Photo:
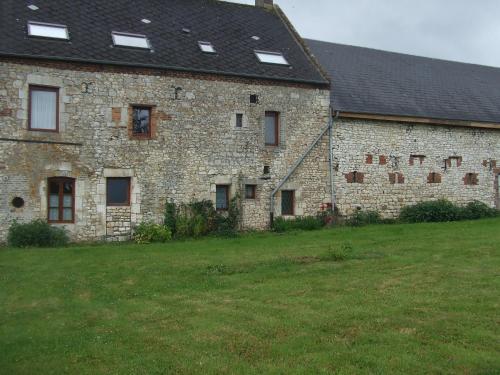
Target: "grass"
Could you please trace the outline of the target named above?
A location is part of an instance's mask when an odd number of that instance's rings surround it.
[[[61,249],[0,249],[0,373],[4,374],[264,374],[500,374],[500,218],[473,222],[379,226],[326,230],[285,234],[254,234],[234,239],[209,239],[144,246],[129,244],[76,247]],[[340,250],[341,258],[334,256]]]

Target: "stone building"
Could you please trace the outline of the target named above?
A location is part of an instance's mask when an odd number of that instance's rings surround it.
[[[54,225],[64,225],[71,233],[74,240],[127,239],[135,225],[144,220],[162,221],[165,203],[212,199],[219,210],[227,209],[229,199],[239,193],[244,227],[263,229],[270,225],[270,195],[291,166],[329,123],[329,82],[281,11],[266,2],[259,3],[255,7],[209,0],[144,1],[139,15],[132,0],[70,2],[65,0],[35,1],[31,4],[9,0],[1,4],[5,22],[1,27],[4,37],[0,42],[0,174],[2,192],[0,204],[0,239],[4,240],[10,222],[44,218]],[[275,215],[312,215],[330,199],[328,183],[328,139],[326,135],[292,177],[275,195]]]
[[[213,0],[186,0],[142,1],[140,10],[133,0],[81,1],[54,0],[23,2],[8,0],[1,3],[0,81],[0,242],[4,241],[10,222],[41,218],[69,230],[74,240],[128,239],[135,225],[143,221],[162,222],[165,203],[211,199],[219,210],[226,210],[231,196],[240,195],[243,228],[267,229],[273,217],[312,215],[335,205],[344,216],[358,209],[376,209],[388,217],[396,215],[402,206],[424,200],[444,197],[462,203],[477,199],[492,206],[498,203],[500,96],[500,69],[433,60],[314,41],[303,41],[280,9],[270,0],[256,0],[256,7]]]
[[[311,40],[305,41],[332,79],[331,104],[336,115],[333,134],[333,152],[335,203],[341,213],[347,216],[358,209],[379,211],[385,217],[396,217],[402,207],[423,201],[445,198],[459,204],[477,200],[499,209],[500,139],[500,69],[491,67],[447,61]]]

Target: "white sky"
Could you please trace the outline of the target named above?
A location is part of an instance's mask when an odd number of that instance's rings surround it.
[[[500,67],[500,0],[275,0],[291,20],[296,28],[303,37],[345,44],[368,47],[411,54]],[[232,0],[232,2],[254,4],[255,0]]]

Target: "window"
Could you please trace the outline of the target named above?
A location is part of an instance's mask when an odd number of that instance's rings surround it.
[[[117,32],[112,32],[112,36],[113,42],[115,46],[119,46],[130,47],[135,48],[150,49],[150,44],[148,39],[145,35],[137,34],[133,34]]]
[[[467,173],[464,178],[464,184],[467,185],[477,185],[478,183],[478,174],[476,173]]]
[[[279,112],[265,112],[265,145],[277,146],[279,143]]]
[[[292,190],[283,190],[281,193],[281,214],[285,216],[293,216],[294,214],[295,196],[295,192]]]
[[[276,52],[258,51],[254,51],[257,57],[261,63],[275,64],[280,65],[289,65],[288,61],[285,58],[282,53]]]
[[[75,196],[74,179],[70,178],[56,178],[48,178],[48,222],[55,223],[74,223],[74,204]]]
[[[38,86],[29,86],[29,130],[46,131],[58,132],[58,122],[59,92],[58,88]]]
[[[264,166],[263,169],[263,174],[266,175],[270,174],[270,166]]]
[[[258,95],[254,94],[250,95],[250,103],[253,104],[258,104],[259,100]]]
[[[433,172],[429,174],[427,180],[428,183],[441,183],[441,175],[438,173]]]
[[[106,194],[108,206],[130,206],[130,177],[113,177],[111,178],[107,178]]]
[[[216,210],[228,210],[229,206],[229,186],[227,185],[217,185],[216,188]]]
[[[63,25],[36,22],[28,21],[28,35],[31,36],[47,38],[64,39],[69,39],[67,26]]]
[[[238,128],[242,128],[243,126],[243,114],[239,113],[237,113],[236,116],[236,127]]]
[[[347,178],[346,179],[347,183],[360,183],[360,184],[364,182],[364,173],[358,171],[354,171],[343,175]]]
[[[206,42],[200,41],[198,43],[200,48],[202,52],[209,53],[216,53],[216,51],[212,44],[210,42]]]
[[[132,137],[141,138],[151,138],[151,107],[139,106],[132,106]]]
[[[256,185],[255,185],[247,184],[249,185],[245,185],[245,198],[248,199],[255,199],[256,197]]]

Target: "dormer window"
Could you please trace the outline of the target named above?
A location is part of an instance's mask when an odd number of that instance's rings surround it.
[[[200,48],[202,52],[207,53],[216,53],[216,51],[213,45],[209,42],[207,42],[199,41],[198,43]]]
[[[63,25],[43,23],[39,22],[35,22],[29,21],[28,24],[28,35],[30,36],[48,38],[61,39],[65,39],[65,40],[69,39],[67,26]]]
[[[280,65],[289,65],[288,61],[285,58],[282,53],[278,52],[256,51],[254,51],[257,57],[261,63],[273,64]]]
[[[150,44],[148,39],[145,35],[139,34],[134,34],[118,32],[112,32],[113,44],[116,46],[121,46],[126,47],[146,49],[151,49]]]

